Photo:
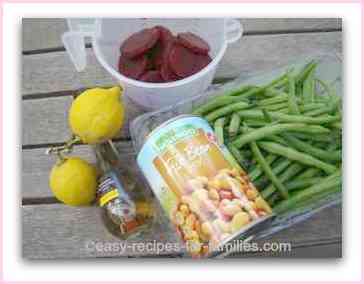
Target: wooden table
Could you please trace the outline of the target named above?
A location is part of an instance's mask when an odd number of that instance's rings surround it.
[[[59,203],[53,196],[48,185],[48,174],[55,161],[54,157],[45,155],[45,150],[52,145],[59,145],[71,136],[67,123],[67,112],[74,96],[81,88],[99,86],[108,86],[115,83],[96,60],[91,47],[87,48],[89,64],[84,72],[77,73],[63,47],[60,37],[67,28],[64,19],[23,19],[22,30],[23,39],[22,76],[22,197],[23,256],[28,259],[83,258],[119,256],[137,257],[135,252],[128,250],[123,253],[89,249],[87,245],[90,241],[106,243],[120,241],[104,227],[99,207],[72,208]],[[245,34],[240,40],[229,47],[220,64],[216,76],[216,80],[230,79],[242,74],[257,70],[267,70],[301,56],[330,52],[341,56],[342,41],[341,20],[337,19],[256,19],[241,19],[244,26]],[[341,204],[321,211],[312,218],[269,237],[267,241],[291,242],[293,250],[289,253],[276,253],[236,254],[231,257],[264,255],[275,256],[318,257],[340,257],[342,240],[341,235]],[[164,219],[150,232],[144,234],[140,239],[163,241],[167,240],[172,241],[177,239],[168,226],[168,222]],[[128,130],[124,129],[117,143],[126,164],[135,166]],[[91,162],[96,160],[92,149],[85,145],[77,145],[74,154],[82,157]],[[128,121],[142,112],[137,107],[127,102]]]

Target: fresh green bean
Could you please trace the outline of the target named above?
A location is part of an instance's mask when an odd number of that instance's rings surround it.
[[[315,68],[312,68],[303,82],[303,98],[304,102],[310,102],[308,101],[314,102],[315,100],[315,89],[314,78]]]
[[[297,163],[293,163],[279,176],[279,180],[283,183],[285,182],[294,176],[299,172],[302,170],[303,166]],[[272,184],[260,192],[263,198],[267,198],[273,194],[276,190],[275,186]]]
[[[286,73],[282,75],[272,80],[272,81],[265,85],[263,87],[264,90],[271,88],[271,87],[275,87],[280,86],[284,84],[286,84],[287,80],[287,75]]]
[[[205,117],[206,120],[210,122],[213,121],[218,118],[232,113],[239,110],[245,109],[250,107],[250,105],[248,103],[244,102],[239,102],[229,105],[225,106],[221,108],[219,108],[211,112],[207,115]]]
[[[307,64],[302,70],[295,78],[298,85],[302,85],[304,81],[310,73],[312,69],[316,68],[317,64],[316,62],[312,60],[312,61]]]
[[[282,157],[281,156],[278,160],[273,163],[271,167],[272,171],[275,175],[278,175],[284,170],[291,164],[291,161]],[[262,176],[254,182],[257,186],[263,184],[265,180],[266,182],[266,177]]]
[[[240,165],[242,165],[244,169],[247,169],[247,163],[240,151],[234,146],[230,143],[227,145],[229,150],[234,157]]]
[[[289,113],[297,115],[300,114],[296,98],[295,87],[295,80],[292,74],[290,73],[287,74],[289,90],[288,93],[288,105]]]
[[[282,213],[288,210],[293,208],[296,204],[305,200],[316,194],[321,193],[341,185],[341,178],[340,171],[332,173],[329,177],[323,179],[318,183],[312,186],[302,190],[298,192],[294,195],[288,200],[284,200],[276,205],[273,209],[275,213]]]
[[[216,109],[217,108],[225,106],[233,103],[240,102],[243,100],[239,97],[223,96],[219,96],[204,104],[197,108],[193,111],[193,114],[198,115],[202,115],[210,112]]]
[[[317,168],[309,168],[307,169],[299,175],[296,178],[296,180],[304,179],[313,177],[317,175],[321,170]]]
[[[251,89],[250,90],[239,95],[239,97],[244,98],[249,98],[249,97],[264,93],[264,89],[261,87],[255,87]]]
[[[214,131],[217,138],[218,143],[221,145],[225,144],[224,143],[224,133],[223,128],[225,121],[225,117],[224,117],[217,119],[214,123]]]
[[[271,105],[263,106],[260,108],[270,111],[277,111],[283,109],[287,107],[287,103],[285,102],[281,103],[279,103]]]
[[[272,142],[259,142],[258,145],[267,151],[274,154],[283,156],[289,159],[296,161],[300,163],[319,168],[323,170],[327,173],[330,174],[336,171],[337,169],[336,167],[332,165],[319,160],[315,158],[310,155],[303,153],[291,148],[283,146],[279,144]]]
[[[284,186],[272,171],[272,170],[266,161],[258,147],[256,143],[251,141],[250,146],[252,151],[258,163],[267,176],[279,191],[283,198],[286,199],[289,197],[288,193]]]
[[[293,180],[286,183],[285,185],[288,191],[305,188],[316,184],[317,183],[322,179],[321,177],[317,177],[315,178],[310,178]]]
[[[268,89],[264,92],[273,95],[273,97],[265,99],[262,100],[258,102],[258,106],[264,106],[271,105],[279,103],[286,102],[288,98],[288,94],[278,90],[272,89]]]
[[[308,133],[292,132],[289,134],[293,135],[298,138],[306,140],[322,142],[332,142],[332,138],[331,136],[326,134],[321,134],[311,135]]]
[[[291,135],[285,133],[284,137],[290,146],[298,150],[311,155],[316,158],[328,161],[340,161],[342,157],[342,155],[341,150],[333,151],[329,152],[313,146],[312,145],[297,138]]]
[[[256,165],[249,173],[248,175],[251,181],[253,181],[260,177],[262,173],[263,173],[261,168],[260,165]],[[278,157],[277,156],[272,154],[268,154],[266,157],[266,161],[269,165],[273,163]]]
[[[316,116],[327,113],[329,114],[333,112],[338,106],[340,102],[340,97],[337,96],[337,98],[333,100],[330,104],[324,107],[317,109],[312,110],[305,113],[304,115],[311,116]]]
[[[231,118],[228,131],[229,133],[230,138],[234,138],[237,134],[238,133],[241,121],[241,117],[238,114],[234,113],[233,114]]]
[[[256,140],[258,140],[271,135],[281,133],[286,131],[299,129],[305,127],[305,124],[295,124],[291,123],[293,124],[283,124],[269,125],[253,130],[249,131],[246,133],[244,133],[239,136],[232,142],[234,146],[240,148],[246,144]]]
[[[301,115],[289,115],[277,112],[269,112],[269,113],[272,117],[274,119],[278,120],[282,122],[298,123],[317,124],[323,124],[333,122],[340,120],[340,117],[336,116],[331,116],[329,115],[317,117],[313,117]],[[242,118],[247,119],[245,118],[252,119],[264,119],[264,116],[262,112],[258,110],[243,110],[237,112]]]
[[[243,85],[238,87],[234,89],[226,91],[222,94],[225,96],[238,96],[246,92],[251,90],[252,88],[256,88],[255,86],[249,85],[245,85],[245,84]]]

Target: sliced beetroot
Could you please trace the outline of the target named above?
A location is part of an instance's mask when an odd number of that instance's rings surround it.
[[[140,77],[141,82],[142,81],[147,82],[160,83],[164,81],[162,77],[161,76],[160,72],[156,70],[151,70],[146,72]]]
[[[206,66],[211,62],[211,58],[207,55],[196,54],[189,49],[179,44],[175,44],[169,54],[169,65],[173,72],[180,77],[184,78],[192,75],[196,73],[202,69]]]
[[[119,65],[118,63],[119,71],[120,73],[127,77],[135,79],[139,79],[139,78],[147,69],[148,64],[148,60],[146,56],[141,56],[137,58],[133,59],[130,59],[122,55],[121,55],[119,59]]]
[[[179,33],[177,39],[178,37],[178,42],[195,53],[207,55],[210,50],[210,47],[208,43],[200,37],[195,34],[190,32],[185,32],[187,33]]]
[[[124,41],[121,46],[121,53],[126,57],[130,59],[137,57],[145,53],[154,46],[157,42],[160,36],[160,30],[156,28],[151,28],[147,29],[144,29],[138,32],[133,34]]]
[[[157,28],[161,29],[160,30],[160,38],[158,42],[155,47],[154,56],[154,64],[156,68],[160,68],[164,62],[168,60],[168,55],[176,39],[171,33],[170,31],[162,27],[158,26]]]
[[[160,72],[162,77],[165,82],[178,81],[176,80],[182,79],[174,73],[171,69],[168,61],[165,61],[162,65],[160,69]]]

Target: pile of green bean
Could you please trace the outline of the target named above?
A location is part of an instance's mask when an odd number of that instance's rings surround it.
[[[193,113],[204,117],[214,128],[219,143],[226,145],[235,159],[248,174],[251,180],[257,187],[276,213],[282,213],[308,204],[341,190],[342,136],[341,120],[342,116],[341,99],[335,92],[332,82],[328,83],[316,77],[317,62],[311,61],[301,70],[291,69],[267,84],[261,86],[249,85],[242,85],[213,98],[203,105],[194,109]]]

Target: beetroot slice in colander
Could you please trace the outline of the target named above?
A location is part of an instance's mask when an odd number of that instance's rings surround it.
[[[162,77],[161,76],[160,72],[156,70],[150,70],[143,74],[140,78],[141,81],[147,82],[160,83],[164,81]]]
[[[168,61],[165,61],[161,67],[160,68],[160,72],[162,77],[165,82],[178,81],[176,80],[182,79],[174,73],[171,69]]]
[[[160,68],[165,60],[168,60],[168,55],[170,51],[171,47],[176,39],[169,30],[165,28],[160,26],[156,26],[160,31],[160,37],[158,43],[155,45],[154,50],[155,48],[154,55],[154,65],[156,68]]]
[[[144,55],[134,59],[130,59],[122,55],[119,58],[119,62],[118,66],[119,68],[119,72],[125,76],[130,78],[137,79],[146,71],[148,64],[148,60],[146,56],[144,56]]]
[[[187,33],[179,33],[177,39],[178,37],[178,42],[195,53],[207,55],[210,50],[210,47],[208,43],[203,39],[195,34],[190,32],[185,32]]]
[[[133,34],[125,40],[122,44],[120,49],[122,54],[126,57],[130,59],[137,57],[143,54],[153,47],[157,42],[160,36],[160,30],[156,28],[150,28],[148,29],[144,29],[138,32]]]
[[[211,62],[211,58],[207,55],[203,55],[194,53],[190,50],[183,46],[179,44],[175,44],[171,50],[169,54],[169,65],[173,72],[180,77],[184,78],[192,75],[196,73],[202,69],[206,66]]]

